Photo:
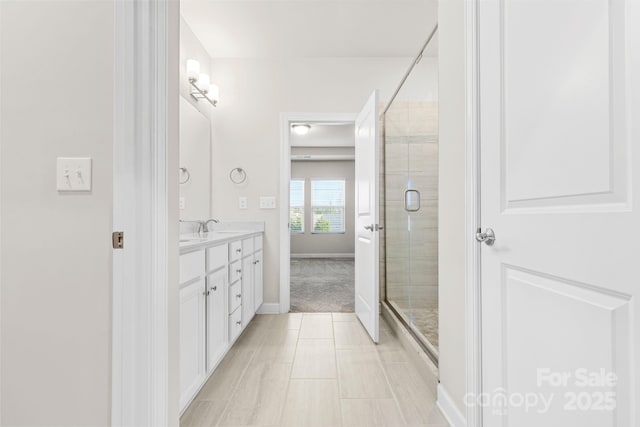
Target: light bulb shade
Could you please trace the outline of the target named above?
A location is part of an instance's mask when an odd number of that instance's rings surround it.
[[[214,102],[214,104],[218,102],[219,100],[219,89],[218,85],[214,84],[211,84],[208,91],[207,95],[210,100]]]
[[[192,59],[188,59],[187,62],[187,76],[190,81],[192,81],[197,82],[200,76],[200,63],[196,60]]]
[[[201,73],[199,77],[198,82],[198,87],[199,87],[201,91],[206,93],[209,91],[210,85],[210,78],[208,74]]]
[[[308,124],[296,124],[292,125],[292,127],[293,132],[294,132],[298,135],[305,135],[309,133],[311,126]]]

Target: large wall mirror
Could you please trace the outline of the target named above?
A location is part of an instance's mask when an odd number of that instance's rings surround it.
[[[204,220],[210,218],[211,200],[211,122],[203,113],[199,111],[185,98],[180,97],[180,170],[179,174],[180,186],[180,219],[185,221],[194,220]]]

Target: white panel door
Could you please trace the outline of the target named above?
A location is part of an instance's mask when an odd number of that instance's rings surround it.
[[[253,270],[254,294],[254,311],[258,311],[263,303],[263,295],[264,291],[263,286],[263,253],[261,250],[254,253]]]
[[[179,326],[180,340],[179,358],[180,372],[180,410],[184,409],[187,404],[195,394],[205,379],[205,350],[204,346],[205,340],[205,279],[199,278],[180,289],[179,296],[180,300],[179,315],[180,322]]]
[[[355,178],[356,182],[355,237],[355,312],[374,342],[378,342],[379,336],[379,271],[378,194],[379,168],[378,163],[379,141],[377,101],[377,90],[371,96],[358,116],[355,123]]]
[[[226,290],[228,286],[228,273],[226,268],[223,268],[207,276],[207,302],[206,306],[207,328],[207,372],[211,372],[215,367],[227,350],[228,344],[228,300],[226,294]]]
[[[638,2],[627,0],[488,0],[479,2],[480,73],[481,223],[495,231],[495,245],[481,245],[482,270],[483,400],[469,398],[468,404],[483,404],[484,427],[620,427],[637,426],[640,401],[637,390],[640,371],[640,314],[634,299],[640,296],[640,209],[631,202],[640,199],[640,167],[637,152],[640,147],[640,47]]]
[[[253,278],[253,256],[249,256],[242,259],[241,285],[242,313],[242,323],[243,327],[247,326],[254,316],[255,312],[254,305],[253,289],[254,285]]]

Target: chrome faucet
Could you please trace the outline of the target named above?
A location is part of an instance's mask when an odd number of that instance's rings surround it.
[[[208,224],[211,222],[215,223],[219,223],[219,220],[215,219],[210,219],[206,221],[200,221],[199,223],[200,225],[198,231],[199,234],[203,234],[208,232]]]

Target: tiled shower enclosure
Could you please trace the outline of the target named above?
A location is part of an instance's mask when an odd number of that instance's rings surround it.
[[[386,298],[389,303],[436,358],[438,353],[438,110],[437,87],[437,58],[426,57],[414,68],[397,96],[384,115],[384,198],[386,273]]]

